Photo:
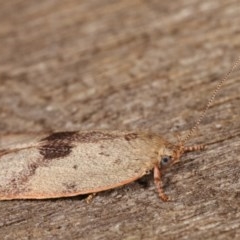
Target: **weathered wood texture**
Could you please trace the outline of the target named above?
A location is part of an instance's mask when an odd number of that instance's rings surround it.
[[[160,133],[168,139],[175,141],[174,132],[184,134],[191,127],[206,103],[211,92],[240,53],[240,2],[236,0],[207,1],[195,0],[165,1],[151,0],[147,1],[135,0],[111,1],[113,0],[61,1],[0,0],[0,126],[1,136],[12,133],[29,133],[55,130],[104,129],[145,129]],[[137,182],[122,188],[100,193],[89,206],[81,197],[65,199],[37,201],[10,201],[0,202],[0,239],[211,239],[240,239],[240,110],[239,105],[240,71],[236,71],[225,84],[223,89],[210,109],[197,134],[189,143],[209,143],[207,151],[186,155],[178,166],[174,166],[165,176],[164,181],[166,192],[174,200],[165,204],[158,199],[151,176],[145,188]]]

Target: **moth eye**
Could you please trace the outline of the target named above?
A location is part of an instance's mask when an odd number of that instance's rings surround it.
[[[161,166],[166,166],[170,164],[172,159],[172,157],[170,156],[165,155],[161,157]]]

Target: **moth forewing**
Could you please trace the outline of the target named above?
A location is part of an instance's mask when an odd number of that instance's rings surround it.
[[[157,135],[147,134],[132,132],[106,131],[87,131],[83,132],[72,132],[56,133],[44,136],[37,142],[33,144],[26,145],[22,148],[7,150],[0,158],[1,169],[0,170],[0,199],[37,198],[51,198],[78,195],[106,190],[129,183],[141,177],[154,168],[159,161],[159,151],[164,148],[165,141]]]

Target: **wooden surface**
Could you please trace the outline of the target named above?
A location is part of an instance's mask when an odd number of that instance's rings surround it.
[[[7,142],[4,138],[7,134],[45,132],[56,130],[103,129],[133,129],[150,130],[160,134],[169,140],[175,141],[174,133],[178,132],[184,135],[198,117],[212,91],[220,79],[229,69],[234,60],[240,55],[240,4],[238,0],[205,1],[195,0],[165,1],[151,0],[147,1],[135,0],[114,1],[110,0],[68,1],[26,1],[20,0],[0,1],[0,121],[1,143]],[[224,86],[200,127],[198,133],[189,143],[208,143],[208,149],[203,152],[185,155],[179,165],[175,166],[165,174],[164,182],[166,193],[174,200],[165,204],[158,199],[151,176],[145,179],[145,184],[133,183],[121,188],[101,193],[89,204],[81,197],[52,200],[10,201],[0,202],[0,239],[172,239],[240,239],[240,110],[239,105],[240,71],[235,71]]]

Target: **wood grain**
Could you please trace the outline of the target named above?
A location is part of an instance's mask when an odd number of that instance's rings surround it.
[[[74,0],[57,2],[45,0],[39,1],[19,0],[5,1],[1,0],[0,17],[0,119],[1,143],[8,134],[46,132],[55,130],[68,131],[94,129],[139,129],[159,133],[168,140],[176,141],[174,133],[186,134],[204,107],[211,93],[220,79],[229,69],[240,52],[239,16],[240,4],[238,0],[202,1],[198,0],[158,1],[125,0],[121,1],[101,0],[78,1]],[[133,183],[125,187],[98,194],[91,204],[87,204],[81,197],[41,201],[0,201],[0,239],[211,239],[240,239],[240,130],[239,85],[240,71],[235,71],[224,86],[200,127],[198,133],[189,143],[204,143],[209,146],[204,152],[187,154],[181,163],[166,173],[164,182],[167,195],[172,196],[173,202],[164,203],[159,200],[151,178],[145,180],[148,184]]]

